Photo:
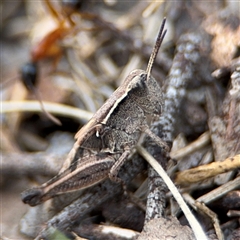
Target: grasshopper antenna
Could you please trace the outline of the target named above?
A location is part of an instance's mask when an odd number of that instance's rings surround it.
[[[166,16],[163,20],[163,21],[160,28],[156,42],[151,54],[147,67],[146,71],[147,73],[147,81],[148,81],[150,76],[154,61],[155,61],[157,55],[163,40],[167,31],[168,30],[164,30],[165,23],[166,21]]]

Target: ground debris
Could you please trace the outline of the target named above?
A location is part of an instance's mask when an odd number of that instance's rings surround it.
[[[176,185],[210,239],[239,239],[240,226],[239,199],[240,178],[239,174],[240,134],[240,68],[239,43],[240,29],[239,3],[235,1],[180,1],[176,2],[166,1],[159,2],[133,1],[81,1],[75,6],[69,5],[79,1],[45,1],[3,1],[1,5],[3,12],[1,27],[1,57],[1,100],[1,180],[2,210],[1,223],[3,239],[49,239],[49,234],[66,239],[194,239],[193,231],[186,224],[186,219],[162,180],[153,168],[149,167],[135,148],[118,174],[125,184],[125,188],[107,179],[92,187],[78,191],[60,195],[34,208],[29,208],[21,202],[20,193],[28,188],[37,186],[56,175],[59,171],[74,142],[74,135],[103,104],[133,69],[145,69],[162,19],[166,16],[167,34],[153,67],[152,74],[163,90],[165,106],[161,117],[154,120],[151,130],[173,147],[170,153],[171,160],[148,136],[142,141],[142,145],[162,165]],[[36,66],[37,78],[31,80],[36,93],[25,88],[28,79],[21,79],[20,70],[25,63],[31,63]],[[60,127],[50,120],[48,113],[42,111],[36,96],[40,96],[46,111],[52,114],[62,123]]]

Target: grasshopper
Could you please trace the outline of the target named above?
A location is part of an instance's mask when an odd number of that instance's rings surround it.
[[[132,148],[136,145],[142,133],[146,133],[150,137],[167,152],[169,147],[157,136],[151,132],[148,120],[160,115],[164,105],[162,90],[156,81],[151,75],[151,71],[158,52],[166,32],[164,28],[166,20],[164,18],[146,70],[133,70],[124,81],[103,105],[93,116],[86,125],[81,128],[75,137],[76,141],[65,162],[58,175],[53,178],[39,187],[29,189],[22,193],[22,201],[32,206],[37,205],[59,194],[89,187],[99,182],[108,177],[112,180],[118,182],[122,181],[116,176],[119,170],[131,152]]]

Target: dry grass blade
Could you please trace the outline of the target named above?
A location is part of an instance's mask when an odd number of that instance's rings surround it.
[[[192,229],[197,240],[200,240],[207,239],[207,237],[204,232],[202,228],[186,204],[181,195],[174,184],[171,180],[158,162],[142,147],[137,145],[137,149],[139,153],[143,156],[154,169],[162,178],[168,187],[174,197],[178,203],[185,215]]]
[[[210,216],[210,218],[212,222],[217,236],[219,240],[224,240],[224,237],[222,232],[221,229],[218,218],[217,217],[216,213],[210,210],[204,203],[196,202],[195,203],[195,204],[199,210],[200,210],[205,213],[209,218]]]
[[[240,185],[240,177],[237,177],[237,178],[231,181],[230,181],[223,185],[219,187],[204,195],[203,195],[197,199],[197,201],[202,202],[206,204],[207,204],[214,201],[215,200],[222,197],[225,194],[229,192],[234,189],[238,188]]]
[[[205,132],[196,140],[185,147],[182,148],[178,150],[171,153],[170,154],[171,158],[177,160],[188,155],[201,148],[209,144],[210,140],[210,134],[209,132]]]
[[[211,210],[203,203],[201,203],[192,198],[189,194],[185,193],[183,193],[183,196],[186,202],[196,211],[200,210],[202,212],[210,218],[212,222],[217,236],[219,240],[223,240],[224,239],[223,235],[219,222],[218,218],[216,213]]]
[[[178,173],[176,179],[176,183],[179,184],[185,185],[186,184],[195,183],[209,178],[228,171],[239,168],[240,166],[240,154],[235,156],[227,159],[221,162],[215,162],[205,165],[204,165],[194,168]]]
[[[46,110],[47,111],[53,114],[56,114],[61,116],[70,117],[74,118],[80,121],[84,120],[88,120],[92,117],[92,113],[89,112],[84,110],[62,104],[59,104],[47,102],[43,102]],[[38,101],[4,101],[2,102],[1,103],[1,113],[20,112],[42,112],[42,109]]]

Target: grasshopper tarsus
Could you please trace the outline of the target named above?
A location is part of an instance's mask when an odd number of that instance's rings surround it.
[[[21,194],[21,198],[22,200],[25,204],[29,204],[31,206],[35,206],[41,203],[42,202],[41,200],[43,192],[40,188],[31,188],[33,189],[29,189],[25,191]]]

